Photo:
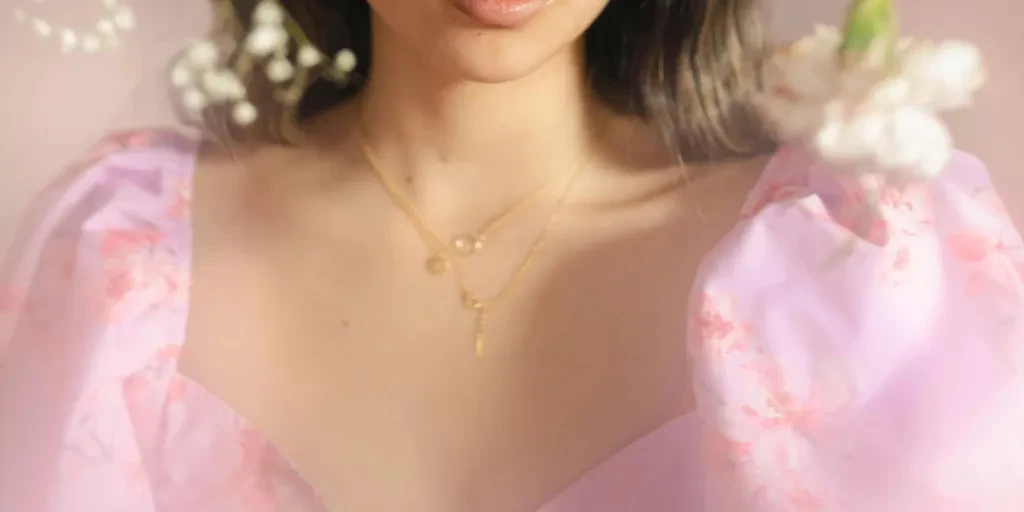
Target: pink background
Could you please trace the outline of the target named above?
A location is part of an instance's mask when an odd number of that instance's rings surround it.
[[[0,86],[0,110],[5,114],[0,122],[0,169],[0,247],[5,246],[29,195],[106,131],[117,127],[162,124],[172,120],[167,106],[164,73],[168,59],[188,37],[203,32],[208,14],[208,0],[136,0],[130,4],[136,8],[140,29],[128,36],[121,51],[111,54],[61,56],[56,39],[41,40],[7,15],[0,23],[0,62],[6,63],[7,76]],[[1019,120],[1024,118],[1024,103],[1019,96],[1024,89],[1024,36],[1019,24],[1024,17],[1024,2],[1005,0],[900,0],[906,32],[919,36],[968,38],[984,49],[992,77],[973,109],[951,117],[960,147],[980,155],[989,164],[1020,225],[1024,219],[1024,174],[1018,169]],[[838,23],[845,0],[767,0],[769,24],[779,37],[790,38],[800,34],[814,23]],[[100,0],[2,0],[6,10],[18,6],[58,24],[84,28],[94,24],[100,12]]]

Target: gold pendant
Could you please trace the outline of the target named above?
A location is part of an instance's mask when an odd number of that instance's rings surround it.
[[[479,359],[483,358],[485,345],[485,336],[486,314],[483,308],[479,309],[476,309],[476,317],[474,323],[474,338],[475,344],[474,348],[475,352],[475,357]]]
[[[471,293],[467,291],[463,291],[461,294],[461,299],[463,308],[480,312],[485,306],[484,302],[474,297]]]
[[[468,256],[483,248],[484,237],[471,234],[464,234],[453,237],[451,244],[461,255]]]
[[[450,266],[450,263],[446,255],[440,253],[436,253],[427,259],[425,267],[428,273],[435,276],[439,276],[444,274]]]
[[[462,305],[465,309],[469,309],[475,313],[474,324],[474,349],[476,358],[482,358],[484,354],[485,340],[485,333],[487,317],[487,302],[476,298],[467,290],[463,290],[461,294],[462,296]]]
[[[475,358],[480,359],[484,357],[484,338],[482,333],[477,333],[475,340]]]

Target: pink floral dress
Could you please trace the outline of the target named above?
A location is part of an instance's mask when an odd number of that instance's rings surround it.
[[[993,191],[982,163],[958,153],[940,180],[913,186],[888,186],[879,179],[841,178],[794,145],[777,153],[750,194],[745,217],[705,260],[688,308],[681,304],[679,315],[689,315],[689,344],[699,407],[628,445],[543,506],[541,512],[847,512],[1022,512],[1024,501],[1024,246]],[[188,313],[191,237],[189,194],[197,143],[173,132],[148,131],[114,135],[88,160],[69,171],[40,196],[7,263],[0,301],[0,512],[300,512],[325,510],[315,493],[253,425],[175,369]],[[870,216],[863,215],[867,201],[879,205]]]

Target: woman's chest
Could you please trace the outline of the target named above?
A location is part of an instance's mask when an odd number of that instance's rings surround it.
[[[397,264],[395,255],[373,251],[344,255],[298,245],[243,257],[224,255],[196,260],[188,336],[181,368],[265,435],[335,510],[534,510],[632,441],[693,408],[691,380],[686,363],[686,301],[696,264],[680,264],[678,246],[664,237],[654,236],[629,243],[553,254],[487,313],[484,357],[475,357],[476,312],[462,308],[451,275],[430,276],[415,262]],[[476,275],[482,295],[493,295],[504,281],[485,271]],[[416,260],[416,251],[401,251]]]

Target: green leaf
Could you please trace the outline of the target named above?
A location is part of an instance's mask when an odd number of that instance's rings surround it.
[[[865,53],[877,39],[885,38],[895,44],[896,20],[895,11],[891,0],[853,0],[847,14],[841,49],[844,53]]]

